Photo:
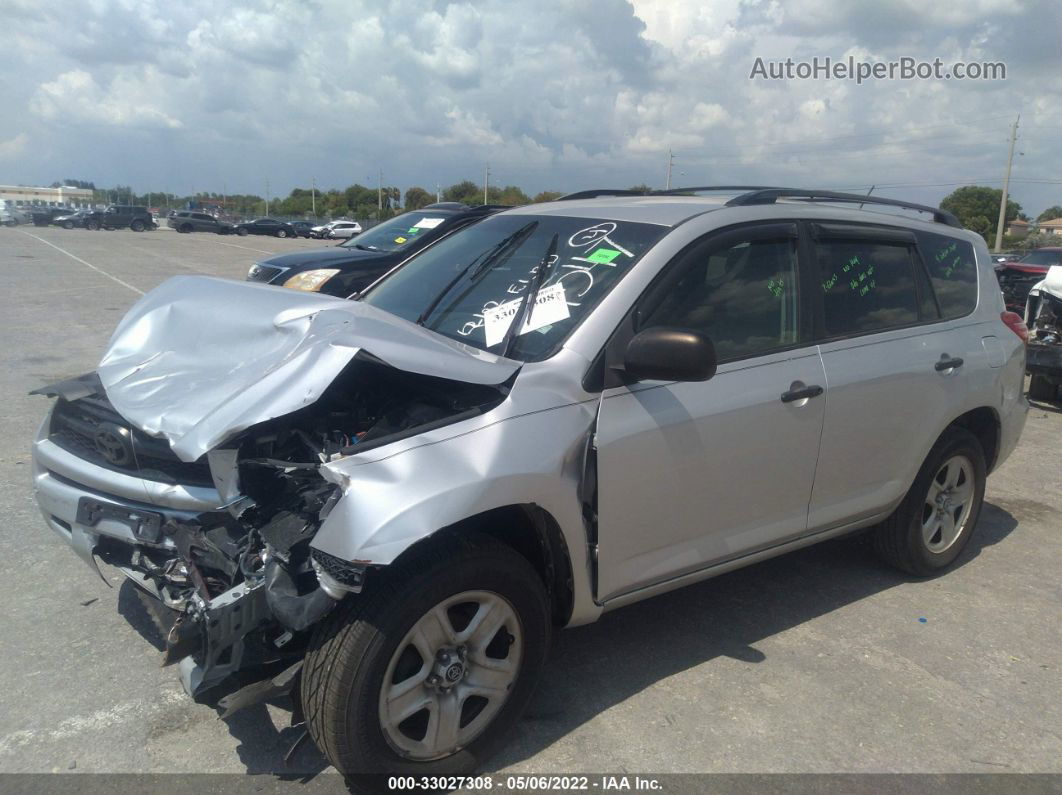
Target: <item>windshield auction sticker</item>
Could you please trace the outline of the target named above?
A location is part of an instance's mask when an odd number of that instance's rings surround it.
[[[535,298],[535,304],[518,334],[522,335],[565,319],[570,316],[563,285],[557,283],[541,290]],[[489,348],[501,342],[521,305],[523,299],[519,298],[485,310],[483,314],[486,345]]]

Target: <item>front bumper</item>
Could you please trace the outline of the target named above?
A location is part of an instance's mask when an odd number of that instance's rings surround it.
[[[189,522],[204,511],[215,511],[222,501],[215,489],[180,486],[144,480],[96,466],[63,449],[48,439],[49,416],[42,424],[33,447],[33,485],[36,498],[47,525],[77,553],[89,566],[98,571],[93,552],[102,536],[131,545],[174,550],[173,540],[163,535],[158,542],[146,541],[135,534],[131,523],[116,518],[124,510],[131,514],[159,514],[164,524],[168,520]],[[78,505],[84,497],[114,508],[90,524],[78,515]]]

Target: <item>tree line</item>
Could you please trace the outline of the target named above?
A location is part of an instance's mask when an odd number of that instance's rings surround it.
[[[375,220],[385,220],[401,212],[420,209],[437,201],[437,194],[419,186],[409,187],[403,193],[398,187],[388,186],[380,188],[355,184],[342,189],[323,190],[299,187],[294,189],[285,197],[264,197],[254,194],[223,194],[215,192],[197,192],[188,196],[162,192],[139,193],[124,184],[105,189],[96,189],[92,184],[77,180],[67,180],[63,183],[94,188],[94,201],[101,204],[118,203],[156,207],[163,209],[178,209],[190,206],[218,206],[226,213],[244,216],[276,216],[325,219],[348,218]],[[546,191],[530,196],[517,186],[509,185],[502,187],[488,186],[485,203],[512,206],[537,202],[551,201],[563,195],[560,191]],[[484,188],[469,180],[463,180],[440,190],[442,201],[479,205],[484,204]]]
[[[964,186],[955,190],[941,201],[940,207],[954,214],[964,227],[980,234],[990,247],[994,245],[996,229],[1003,190],[982,186]],[[1053,244],[1057,240],[1056,236],[1038,234],[1023,236],[1005,234],[1002,242],[1005,249],[1029,249]],[[1008,198],[1005,216],[1005,227],[1017,220],[1032,222],[1031,217],[1024,213],[1019,203]],[[1044,210],[1035,219],[1037,223],[1062,218],[1062,206],[1054,205]]]

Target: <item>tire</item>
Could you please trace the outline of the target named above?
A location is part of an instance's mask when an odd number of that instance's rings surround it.
[[[178,232],[186,234],[191,233],[193,230],[191,224],[184,224],[178,227]]]
[[[1042,375],[1038,374],[1033,374],[1030,378],[1028,397],[1034,400],[1043,401],[1054,401],[1057,393],[1057,388],[1055,384]]]
[[[86,221],[84,227],[87,230],[94,231],[99,229],[99,224],[95,221]]]
[[[247,236],[248,234],[248,230],[244,228],[238,228],[237,231],[237,235],[242,237],[243,236]]]
[[[274,235],[278,238],[286,238],[288,235],[285,229],[278,229]]]
[[[321,750],[341,773],[363,785],[379,785],[382,775],[463,775],[475,769],[498,748],[528,703],[546,655],[550,630],[550,616],[544,584],[527,560],[508,547],[480,537],[450,538],[429,545],[418,555],[368,585],[364,593],[349,598],[317,626],[305,659],[300,692],[309,732]],[[416,652],[412,638],[414,625],[431,626],[426,637],[445,638],[447,630],[430,618],[439,609],[451,631],[467,631],[486,605],[490,606],[483,616],[506,620],[489,638],[490,628],[478,640],[474,630],[467,640],[452,637],[443,647],[468,655],[445,660]],[[418,702],[406,705],[414,711],[401,721],[385,718],[384,682],[395,683],[402,666],[408,673],[396,683],[418,680],[408,691]],[[469,731],[468,737],[455,736],[456,745],[433,746],[429,731],[431,715],[443,712],[455,717],[454,732]],[[477,677],[493,677],[497,695],[487,699],[467,691],[479,684]],[[512,654],[512,672],[492,672],[477,661],[492,658],[502,667]],[[448,750],[440,757],[438,746]]]
[[[63,229],[69,230],[74,228],[74,223],[69,221],[64,221],[61,225]]]
[[[874,530],[873,543],[876,552],[883,560],[912,575],[926,577],[940,572],[952,564],[966,546],[975,528],[983,502],[987,473],[983,449],[976,436],[961,428],[951,428],[944,433],[931,450],[903,501],[893,514]]]
[[[130,225],[130,229],[135,232],[143,232],[145,229],[145,225],[143,221],[139,220],[133,220]]]

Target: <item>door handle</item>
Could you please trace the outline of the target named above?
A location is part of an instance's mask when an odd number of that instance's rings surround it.
[[[934,365],[934,369],[939,372],[955,369],[962,366],[964,362],[963,358],[953,357],[948,357],[945,355]]]
[[[799,389],[791,390],[782,393],[780,398],[783,403],[787,403],[819,396],[824,392],[823,387],[816,385],[811,385]]]

